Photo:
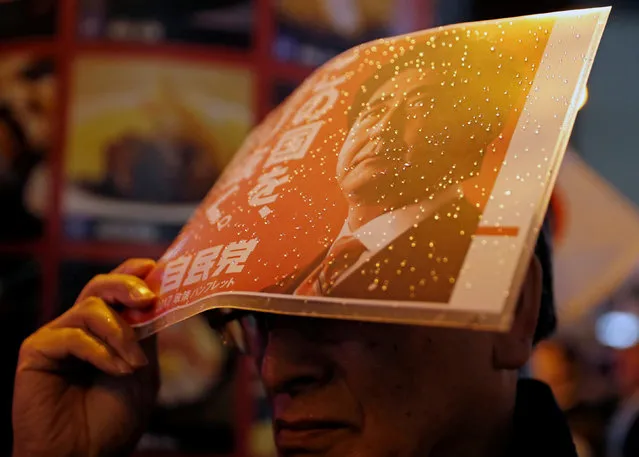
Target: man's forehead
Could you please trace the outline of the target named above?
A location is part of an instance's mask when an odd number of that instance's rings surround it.
[[[385,81],[374,91],[369,103],[378,102],[388,98],[394,98],[398,96],[406,99],[428,89],[431,94],[433,89],[441,86],[441,77],[437,76],[436,72],[426,69],[410,68],[401,71],[397,74],[389,78]]]

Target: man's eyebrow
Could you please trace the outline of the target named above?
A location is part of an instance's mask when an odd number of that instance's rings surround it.
[[[425,84],[427,83],[424,84],[416,87],[407,92],[404,98],[407,99],[411,98],[415,96],[428,96],[432,94],[426,89],[430,89],[435,85],[431,84]]]
[[[399,89],[395,91],[395,96],[399,95],[405,100],[415,96],[428,96],[429,92],[425,89],[432,88],[435,84],[423,82],[425,83],[411,89],[408,93],[399,93]],[[375,108],[381,104],[383,104],[393,92],[384,92],[379,95],[371,98],[365,105],[365,109],[370,109]]]
[[[383,92],[383,93],[376,97],[369,99],[364,108],[369,109],[374,108],[382,104],[386,101],[387,96],[390,95],[386,92]]]

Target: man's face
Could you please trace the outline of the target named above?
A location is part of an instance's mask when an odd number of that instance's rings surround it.
[[[382,84],[372,95],[366,107],[362,109],[348,135],[338,157],[336,177],[347,198],[369,205],[399,206],[416,202],[436,193],[457,181],[466,171],[460,169],[459,154],[464,152],[472,141],[466,130],[460,128],[459,112],[463,107],[463,100],[457,100],[450,95],[451,88],[441,86],[441,77],[427,71],[420,72],[416,69],[408,69]]]
[[[280,316],[262,316],[258,318],[257,337],[253,339],[253,350],[273,408],[276,442],[281,456],[362,457],[422,457],[444,455],[474,455],[475,449],[466,453],[464,446],[470,445],[481,448],[483,440],[496,425],[491,415],[498,417],[504,397],[514,396],[507,380],[512,381],[504,372],[493,368],[491,334],[469,331]]]

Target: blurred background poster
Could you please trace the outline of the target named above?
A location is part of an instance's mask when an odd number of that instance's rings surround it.
[[[80,0],[78,31],[80,37],[86,39],[106,39],[115,41],[152,43],[171,42],[186,42],[204,44],[216,44],[247,49],[251,44],[253,16],[253,2],[249,0],[113,0]]]
[[[84,57],[75,61],[66,167],[67,183],[64,190],[65,233],[72,239],[103,239],[154,242],[169,241],[173,239],[196,205],[206,194],[246,135],[252,123],[252,82],[250,73],[221,65],[159,58],[136,59],[111,56]]]
[[[42,220],[27,209],[24,198],[25,188],[34,171],[48,156],[52,146],[52,118],[56,109],[55,64],[53,58],[47,54],[41,55],[31,52],[12,52],[4,53],[0,52],[0,207],[3,213],[3,222],[0,226],[0,238],[7,240],[34,238],[42,233]]]
[[[9,40],[21,38],[30,38],[46,36],[50,36],[55,33],[59,2],[58,0],[2,0],[0,3],[0,40]]]
[[[276,38],[273,51],[278,60],[312,66],[320,65],[334,56],[358,44],[378,38],[402,34],[429,27],[432,23],[432,18],[429,14],[428,3],[422,0],[273,0],[277,19]]]
[[[573,149],[569,149],[560,170],[552,201],[555,219],[554,236],[554,255],[555,295],[561,322],[568,324],[580,319],[591,312],[592,308],[606,300],[628,276],[639,259],[639,212],[636,207],[584,162]]]

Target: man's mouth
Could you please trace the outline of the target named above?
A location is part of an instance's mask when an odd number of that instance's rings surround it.
[[[282,420],[275,420],[275,440],[279,449],[288,452],[318,452],[329,448],[333,445],[343,436],[353,431],[353,427],[347,423],[336,421],[303,420],[290,422]]]
[[[371,141],[362,147],[358,153],[354,156],[349,167],[351,170],[366,161],[373,160],[386,159],[388,158],[385,153],[385,143],[382,141]]]

